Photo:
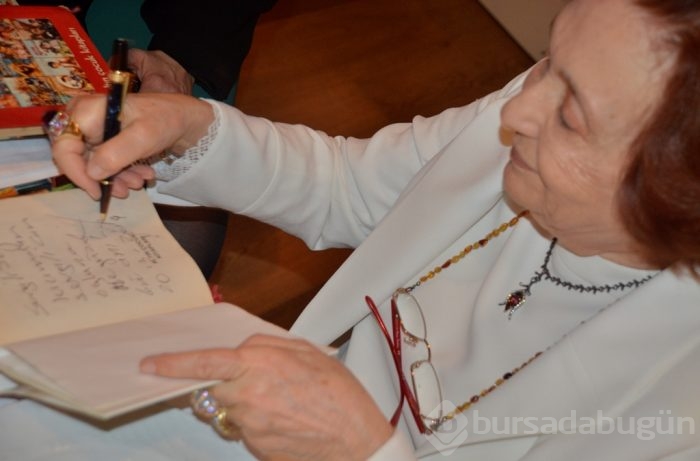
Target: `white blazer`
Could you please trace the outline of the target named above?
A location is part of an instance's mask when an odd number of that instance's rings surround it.
[[[237,109],[213,103],[220,115],[221,128],[209,151],[187,174],[161,187],[161,191],[196,203],[224,208],[268,222],[302,238],[313,249],[344,245],[358,247],[302,313],[292,330],[315,341],[327,343],[354,327],[352,341],[378,347],[376,330],[361,297],[369,293],[379,304],[387,301],[394,289],[423,273],[435,258],[472,228],[481,227],[481,221],[505,217],[509,212],[502,204],[501,174],[508,157],[499,137],[499,111],[505,101],[521,87],[522,75],[501,90],[464,108],[451,109],[431,118],[416,117],[411,123],[390,125],[368,140],[333,138],[304,127],[279,124],[241,114]],[[399,431],[372,459],[440,459],[449,452],[455,459],[680,460],[700,459],[700,442],[696,426],[700,419],[700,283],[665,271],[613,304],[600,315],[575,330],[516,376],[517,384],[502,386],[497,397],[484,399],[477,407],[481,414],[504,418],[568,418],[574,409],[578,416],[632,417],[637,424],[648,424],[642,417],[658,416],[651,441],[617,432],[588,434],[582,429],[572,434],[547,434],[524,425],[506,434],[486,433],[461,437],[458,427],[450,440],[411,440]],[[372,392],[385,413],[396,405],[396,392]],[[682,418],[682,434],[662,435],[670,416]],[[376,370],[369,365],[360,381],[367,382]],[[541,258],[540,248],[531,256]]]

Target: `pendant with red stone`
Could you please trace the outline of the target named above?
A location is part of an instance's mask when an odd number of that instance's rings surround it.
[[[508,316],[509,321],[513,313],[525,303],[526,298],[527,294],[526,290],[517,290],[508,294],[504,303],[500,304],[505,306],[504,311]]]

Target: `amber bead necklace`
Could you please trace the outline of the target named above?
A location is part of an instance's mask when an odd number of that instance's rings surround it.
[[[530,290],[533,285],[544,279],[570,290],[593,293],[614,291],[638,287],[654,276],[650,275],[642,279],[610,286],[606,285],[602,287],[576,285],[562,280],[551,275],[547,267],[556,242],[556,237],[550,245],[542,265],[532,278],[528,284],[520,284],[523,290],[517,290],[508,294],[505,302],[500,304],[506,306],[504,310],[509,319],[516,310],[523,305],[526,297],[530,295]],[[418,281],[403,289],[409,293],[434,278],[444,270],[459,262],[472,251],[486,246],[489,241],[516,225],[520,219],[528,214],[527,210],[520,213],[509,221],[502,224],[490,232],[483,238],[467,246],[440,265],[436,266],[420,277]],[[532,355],[520,365],[505,373],[490,385],[472,396],[443,417],[433,428],[436,429],[446,421],[454,419],[457,415],[466,411],[482,399],[491,393],[540,356],[561,342],[570,333],[566,333],[546,348]],[[580,321],[572,331],[584,324],[591,318],[596,316],[609,306],[604,306],[590,318]]]

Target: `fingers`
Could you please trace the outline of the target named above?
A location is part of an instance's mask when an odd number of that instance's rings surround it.
[[[83,189],[95,200],[99,199],[101,194],[98,182],[87,174],[84,153],[86,146],[83,140],[72,137],[61,137],[55,140],[52,146],[54,161],[59,171],[69,177],[70,180],[79,187]]]
[[[146,51],[136,48],[130,48],[128,52],[127,63],[128,67],[131,69],[141,78],[143,63],[146,55]]]
[[[244,370],[244,366],[239,363],[237,350],[231,349],[208,349],[206,350],[157,355],[145,358],[140,362],[140,370],[145,373],[154,374],[169,377],[203,379],[207,380],[214,379],[222,380],[229,379],[234,379]]]
[[[65,108],[65,112],[69,113],[72,120],[78,124],[88,145],[95,145],[102,141],[104,121],[106,110],[106,97],[103,95],[89,95],[72,99]]]
[[[159,50],[149,51],[134,49],[129,54],[129,67],[134,70],[141,80],[141,91],[146,92],[156,92],[190,94],[194,83],[193,77],[174,59],[165,53]]]
[[[86,172],[89,177],[95,180],[99,180],[117,174],[134,163],[153,154],[165,149],[159,148],[157,143],[159,139],[154,136],[142,133],[147,129],[141,124],[126,124],[122,129],[119,135],[94,148],[87,162]]]
[[[128,196],[129,190],[138,190],[143,188],[146,181],[152,179],[153,174],[145,175],[141,173],[142,171],[147,172],[151,168],[144,166],[134,166],[118,174],[113,183],[112,191],[112,195],[119,198],[124,198]]]
[[[304,340],[284,338],[268,335],[253,335],[245,341],[236,349],[211,349],[178,353],[171,353],[148,357],[142,360],[140,367],[142,372],[156,374],[164,376],[200,379],[234,380],[248,368],[247,362],[250,352],[269,356],[273,349],[301,352],[318,352],[316,347]]]
[[[313,345],[305,341],[257,334],[235,349],[213,349],[149,357],[142,361],[142,371],[168,376],[222,380],[216,386],[194,392],[190,402],[194,414],[209,424],[223,437],[243,440],[247,447],[261,459],[278,459],[280,452],[290,455],[295,459],[343,459],[341,455],[356,451],[358,458],[365,459],[391,436],[392,428],[371,397],[356,378],[339,362],[323,354]]]
[[[76,117],[75,103],[72,101],[66,108],[65,113],[69,115],[71,122],[78,126],[82,136],[63,135],[52,137],[52,150],[53,158],[60,172],[64,174],[79,187],[87,191],[93,199],[98,199],[100,195],[99,187],[95,178],[89,176],[87,172],[86,155],[91,145],[101,139],[100,128],[103,122],[96,113],[104,114],[105,108],[105,102],[103,97],[87,96],[84,100],[83,105],[91,110],[83,110],[84,114],[78,121]]]
[[[212,426],[220,436],[226,439],[236,441],[240,441],[242,437],[242,432],[240,426],[237,425],[232,417],[230,417],[226,408],[217,413],[211,421]]]
[[[102,120],[93,114],[98,113],[102,114],[105,107],[104,98],[89,98],[79,104],[74,104],[66,110],[74,110],[70,118],[80,129],[82,136],[63,134],[53,137],[52,146],[54,160],[59,170],[66,175],[79,187],[85,190],[94,199],[98,199],[100,195],[98,181],[112,174],[121,171],[114,184],[113,194],[118,197],[127,197],[129,189],[139,189],[143,187],[144,181],[153,179],[154,175],[153,169],[145,165],[138,165],[123,171],[124,163],[129,161],[127,156],[110,156],[110,151],[103,148],[93,148],[101,139]],[[103,151],[97,158],[98,150]]]
[[[151,166],[144,164],[137,163],[131,166],[128,171],[130,171],[136,174],[140,177],[142,181],[150,181],[155,179],[155,172]]]
[[[102,95],[76,98],[72,101],[65,110],[78,125],[84,136],[84,143],[76,139],[69,141],[68,137],[56,141],[52,147],[54,159],[60,170],[80,187],[86,189],[94,199],[96,188],[95,182],[118,173],[136,161],[161,151],[167,147],[172,137],[161,136],[165,130],[159,124],[158,114],[150,114],[139,107],[144,105],[135,100],[140,95],[128,95],[122,113],[122,129],[121,134],[102,144],[104,122],[106,107],[106,98]]]
[[[273,347],[301,351],[308,351],[318,349],[313,345],[304,339],[283,337],[263,334],[253,334],[241,344],[241,347],[255,346],[260,347]]]

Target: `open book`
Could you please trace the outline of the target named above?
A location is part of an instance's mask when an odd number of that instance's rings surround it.
[[[208,382],[164,378],[138,373],[138,362],[146,355],[168,352],[217,347],[235,347],[254,332],[287,336],[288,332],[230,304],[214,303],[207,283],[195,263],[164,228],[145,192],[132,192],[127,200],[113,199],[109,218],[104,223],[99,220],[98,205],[81,190],[76,189],[0,200],[0,372],[15,383],[5,387],[0,394],[28,397],[101,419],[110,418],[212,384]]]

